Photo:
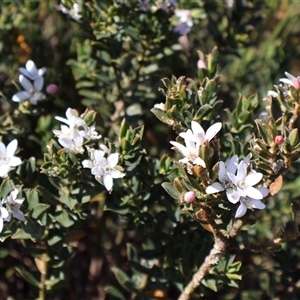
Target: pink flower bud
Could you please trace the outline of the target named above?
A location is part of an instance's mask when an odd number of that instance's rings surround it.
[[[296,78],[292,81],[293,83],[293,85],[296,90],[299,90],[300,88],[300,83],[298,78]]]
[[[207,69],[205,62],[202,60],[198,60],[197,65],[198,69]]]
[[[276,145],[280,145],[281,144],[284,142],[284,137],[281,135],[279,135],[275,137],[274,141]]]
[[[185,193],[184,197],[184,201],[190,203],[194,201],[196,197],[196,195],[194,191],[190,191],[186,193]]]
[[[57,91],[58,90],[58,86],[54,84],[49,84],[46,88],[46,92],[49,94],[55,94]]]

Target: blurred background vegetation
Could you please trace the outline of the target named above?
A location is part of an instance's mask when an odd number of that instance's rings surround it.
[[[204,0],[200,1],[108,0],[77,1],[82,6],[81,17],[78,21],[56,9],[59,2],[53,1],[3,1],[0,7],[0,66],[1,116],[0,132],[8,141],[13,134],[18,136],[20,147],[27,150],[19,153],[23,159],[28,158],[34,153],[41,166],[46,146],[52,137],[52,129],[59,127],[53,116],[63,116],[66,109],[71,107],[83,112],[85,107],[97,110],[97,131],[115,140],[123,117],[134,127],[145,124],[143,146],[150,155],[159,158],[165,154],[171,154],[169,142],[175,135],[167,125],[159,123],[150,111],[154,104],[164,102],[164,96],[158,91],[163,77],[184,76],[197,80],[199,70],[196,65],[199,59],[198,50],[208,54],[216,45],[220,54],[219,62],[221,77],[218,98],[224,100],[223,108],[233,108],[241,92],[248,97],[257,92],[260,106],[257,114],[265,105],[263,99],[286,71],[296,76],[300,73],[300,1]],[[141,279],[137,262],[146,261],[150,266],[156,260],[161,260],[161,267],[151,268],[150,277],[162,279],[159,283],[150,280],[145,288],[141,282],[143,293],[135,299],[177,299],[182,284],[186,283],[203,259],[199,252],[207,253],[212,243],[210,235],[195,222],[184,215],[180,216],[180,207],[172,202],[157,183],[155,195],[161,200],[150,199],[148,216],[141,213],[140,220],[125,220],[113,211],[103,211],[104,201],[117,202],[116,195],[105,195],[91,202],[91,214],[84,224],[86,235],[74,243],[74,251],[65,264],[67,284],[59,286],[48,299],[132,299],[130,289],[122,287],[122,269],[135,282]],[[220,285],[217,292],[203,286],[204,299],[300,299],[300,246],[299,241],[285,243],[279,252],[254,253],[247,250],[239,252],[237,259],[242,261],[242,278],[238,288]],[[287,175],[286,183],[278,196],[268,200],[267,209],[259,214],[260,218],[256,225],[247,227],[249,243],[263,242],[267,238],[273,238],[284,230],[288,234],[291,216],[299,211],[299,163]],[[19,240],[6,240],[0,247],[0,299],[32,299],[34,293],[31,287],[15,268],[23,264],[31,272],[37,272],[37,268],[29,253],[24,253]],[[12,82],[17,80],[19,67],[24,65],[31,58],[39,68],[46,67],[45,82],[59,85],[58,93],[30,112],[25,109],[16,113],[16,103],[10,101],[17,88]],[[185,32],[173,31],[181,22],[175,13],[181,10],[189,10],[192,22]],[[70,9],[74,2],[65,0],[63,5]],[[175,219],[166,221],[172,208]]]

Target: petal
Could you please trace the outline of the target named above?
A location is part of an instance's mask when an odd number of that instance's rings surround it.
[[[258,187],[257,189],[262,193],[263,197],[267,197],[269,194],[269,190],[267,188],[263,187]]]
[[[239,181],[238,182],[237,176],[234,175],[234,174],[227,172],[227,175],[230,180],[233,184],[237,186]]]
[[[105,174],[103,178],[103,183],[105,187],[108,191],[111,191],[113,186],[113,179],[111,175],[109,174]]]
[[[249,165],[250,161],[250,160],[252,157],[252,153],[250,153],[243,159],[245,160],[243,160],[247,167]]]
[[[10,166],[15,167],[21,164],[22,162],[20,158],[19,157],[15,157],[15,156],[11,158],[9,162]]]
[[[56,115],[55,119],[68,125],[69,125],[69,121],[67,119],[57,116]]]
[[[289,73],[287,72],[285,72],[286,77],[292,82],[295,80],[297,80],[297,78]]]
[[[235,217],[236,218],[240,218],[244,216],[247,210],[247,208],[244,203],[241,202],[241,203],[236,212]]]
[[[196,139],[193,133],[189,128],[186,132],[182,132],[178,135],[181,137],[186,140],[190,140],[196,142]]]
[[[224,162],[220,161],[219,164],[219,170],[218,177],[220,182],[224,182],[227,181],[228,175],[227,177],[226,168]]]
[[[248,198],[245,202],[245,203],[248,207],[257,208],[255,209],[260,209],[260,210],[265,208],[266,206],[262,201],[254,199],[250,199]]]
[[[1,216],[2,218],[6,218],[10,215],[9,214],[6,208],[2,207],[0,207]]]
[[[193,164],[203,166],[201,167],[206,168],[206,164],[204,160],[202,158],[198,157],[193,161]]]
[[[33,86],[32,84],[25,76],[21,75],[19,77],[19,81],[22,86],[26,91],[31,92],[29,91],[33,90]]]
[[[93,164],[91,160],[83,160],[82,162],[82,166],[85,168],[92,168],[93,166]]]
[[[8,173],[10,169],[10,166],[7,164],[2,164],[4,165],[0,165],[0,177],[4,177],[7,176]]]
[[[99,165],[103,167],[107,166],[107,161],[105,157],[103,155],[103,151],[97,150],[95,150],[94,155],[95,159],[97,163],[97,165]]]
[[[244,191],[247,196],[252,198],[255,199],[263,199],[263,194],[257,189],[256,188],[247,186],[247,187],[244,188]]]
[[[208,194],[212,194],[217,193],[223,191],[224,191],[224,187],[218,182],[214,182],[214,183],[207,187],[205,191]]]
[[[73,145],[73,143],[71,139],[67,137],[62,137],[64,138],[59,138],[58,141],[61,146],[68,149],[72,147]]]
[[[241,161],[239,165],[238,164],[237,177],[236,175],[237,182],[239,182],[243,180],[245,180],[245,179],[247,175],[247,166],[244,161]]]
[[[15,139],[11,141],[7,146],[7,156],[9,157],[13,157],[16,150],[18,146],[18,142],[17,139]]]
[[[115,179],[119,178],[123,178],[125,175],[126,174],[119,171],[114,169],[115,170],[111,170],[111,176]]]
[[[26,68],[29,73],[34,77],[32,78],[30,79],[34,79],[37,74],[37,69],[35,64],[32,60],[28,60],[26,64]]]
[[[94,167],[93,167],[91,171],[92,175],[99,176],[103,176],[105,173],[102,167],[100,166],[96,166]]]
[[[177,142],[171,141],[170,143],[174,146],[180,151],[183,156],[188,157],[190,156],[190,153],[186,147],[181,144]]]
[[[227,165],[227,169],[226,167],[227,172],[234,174],[235,174],[236,171],[238,166],[238,157],[239,156],[235,155],[231,157]]]
[[[206,135],[206,140],[209,141],[220,131],[222,127],[222,123],[220,122],[218,122],[214,124],[208,128],[205,135]]]
[[[293,82],[291,80],[284,78],[279,79],[280,82],[290,85],[293,85]]]
[[[46,72],[47,69],[44,67],[40,69],[38,69],[38,74],[39,76],[43,76]]]
[[[29,99],[31,95],[30,94],[30,93],[26,91],[23,91],[19,92],[13,95],[12,100],[12,101],[17,102],[19,102]]]
[[[12,213],[13,217],[14,217],[21,221],[25,221],[25,218],[23,212],[19,210],[14,210]]]
[[[0,157],[2,157],[6,156],[6,147],[1,141],[0,143]]]
[[[250,173],[246,176],[245,181],[246,186],[253,186],[260,182],[263,176],[263,174],[261,173]]]
[[[0,217],[0,232],[2,232],[3,228],[3,219],[4,218]]]
[[[33,85],[35,90],[37,91],[41,91],[42,87],[43,89],[44,82],[44,78],[42,76],[38,76],[40,77],[37,77],[34,81]]]
[[[232,204],[237,204],[235,203],[239,202],[241,196],[239,192],[232,189],[227,189],[226,192],[227,197],[229,202],[234,203]]]
[[[32,80],[34,79],[31,73],[28,72],[25,68],[21,67],[22,68],[19,68],[20,73],[21,73]]]
[[[109,155],[107,159],[108,165],[112,168],[113,168],[117,165],[119,157],[119,153],[113,153]]]

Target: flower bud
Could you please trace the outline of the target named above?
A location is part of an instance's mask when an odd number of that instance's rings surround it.
[[[200,69],[207,69],[205,62],[202,60],[198,60],[197,64],[197,68]]]
[[[194,191],[188,191],[190,192],[186,192],[184,196],[184,201],[190,203],[194,201],[196,197],[196,195]]]
[[[284,141],[284,137],[281,135],[277,135],[274,140],[275,144],[278,145],[282,144]]]
[[[58,90],[58,86],[54,84],[49,84],[46,88],[46,92],[49,94],[55,94],[57,91]]]

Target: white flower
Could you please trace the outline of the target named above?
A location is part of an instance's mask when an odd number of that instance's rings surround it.
[[[44,81],[43,78],[44,73],[45,75],[46,69],[46,68],[37,69],[35,64],[32,60],[28,60],[26,63],[25,68],[22,67],[18,69],[21,73],[33,81],[35,81],[39,86],[43,86]]]
[[[235,156],[231,157],[226,168],[224,162],[220,161],[219,164],[219,169],[218,178],[220,182],[215,182],[206,188],[206,193],[209,194],[217,193],[225,190],[231,186],[231,181],[227,174],[229,172],[233,174],[235,174],[236,171],[238,166],[238,155],[233,155]]]
[[[85,121],[78,115],[78,111],[75,109],[68,108],[66,112],[66,117],[68,118],[64,118],[57,116],[54,118],[57,119],[57,120],[66,124],[70,127],[70,129],[78,128],[81,126],[85,128],[87,127]]]
[[[56,9],[61,11],[65,14],[66,14],[70,15],[73,19],[77,21],[78,20],[82,18],[82,16],[80,14],[82,9],[81,6],[82,5],[79,1],[80,5],[77,3],[74,3],[71,9],[66,8],[63,4],[58,5],[57,4]],[[64,2],[63,0],[62,3]]]
[[[255,199],[248,197],[241,197],[240,200],[240,204],[236,212],[235,217],[236,218],[240,218],[246,214],[247,208],[251,208],[260,209],[260,210],[265,208],[265,204],[260,200]],[[265,196],[267,196],[266,194]]]
[[[10,195],[3,199],[3,204],[4,202],[7,206],[10,213],[5,219],[5,220],[9,222],[11,219],[11,215],[21,221],[25,221],[25,218],[23,212],[19,209],[23,202],[24,202],[24,198],[20,199],[17,199],[18,191],[19,190],[15,189],[10,193]]]
[[[41,92],[41,90],[43,86],[43,80],[35,80],[32,84],[24,75],[20,75],[19,77],[19,81],[25,90],[17,93],[13,95],[12,100],[15,102],[20,102],[28,99],[33,105],[37,105],[37,102],[45,99],[45,95]]]
[[[105,188],[109,191],[111,191],[113,187],[113,179],[121,178],[126,175],[114,168],[117,166],[119,155],[118,153],[114,153],[110,154],[106,159],[104,156],[104,151],[100,150],[95,150],[90,153],[92,153],[92,160],[84,160],[82,163],[83,167],[92,168],[91,172],[95,177],[97,181],[104,184]]]
[[[177,9],[175,12],[175,16],[178,18],[180,23],[184,23],[189,27],[191,28],[193,25],[192,17],[191,16],[191,12],[188,10]]]
[[[181,144],[175,141],[171,141],[170,143],[178,149],[184,157],[184,158],[178,161],[184,164],[187,164],[188,170],[191,171],[192,166],[191,164],[197,165],[201,165],[202,167],[206,168],[206,165],[203,159],[199,157],[200,144],[198,144],[195,142],[185,138],[185,142],[186,146],[184,146]]]
[[[84,140],[82,135],[81,135],[79,130],[75,129],[72,129],[65,125],[61,125],[61,130],[53,130],[53,133],[58,137],[58,141],[60,145],[67,149],[73,150],[76,153],[82,153],[84,152],[83,145]]]
[[[218,122],[209,127],[206,132],[204,130],[200,124],[192,120],[191,125],[192,130],[189,129],[185,132],[180,133],[179,135],[183,138],[195,142],[201,146],[206,143],[213,139],[216,134],[221,130],[222,124],[223,123]]]
[[[16,150],[18,145],[18,143],[16,139],[12,140],[7,146],[7,148],[1,141],[0,144],[0,177],[5,177],[7,176],[9,171],[13,169],[13,167],[20,165],[22,161],[19,157],[14,156]]]
[[[287,72],[285,72],[285,74],[288,78],[289,79],[285,78],[281,78],[279,81],[287,84],[292,86],[296,89],[298,90],[300,87],[300,76],[296,77],[292,75]]]
[[[3,228],[3,223],[4,223],[3,221],[7,218],[9,217],[9,213],[5,207],[3,207],[3,201],[1,201],[0,204],[0,232],[2,232]]]

